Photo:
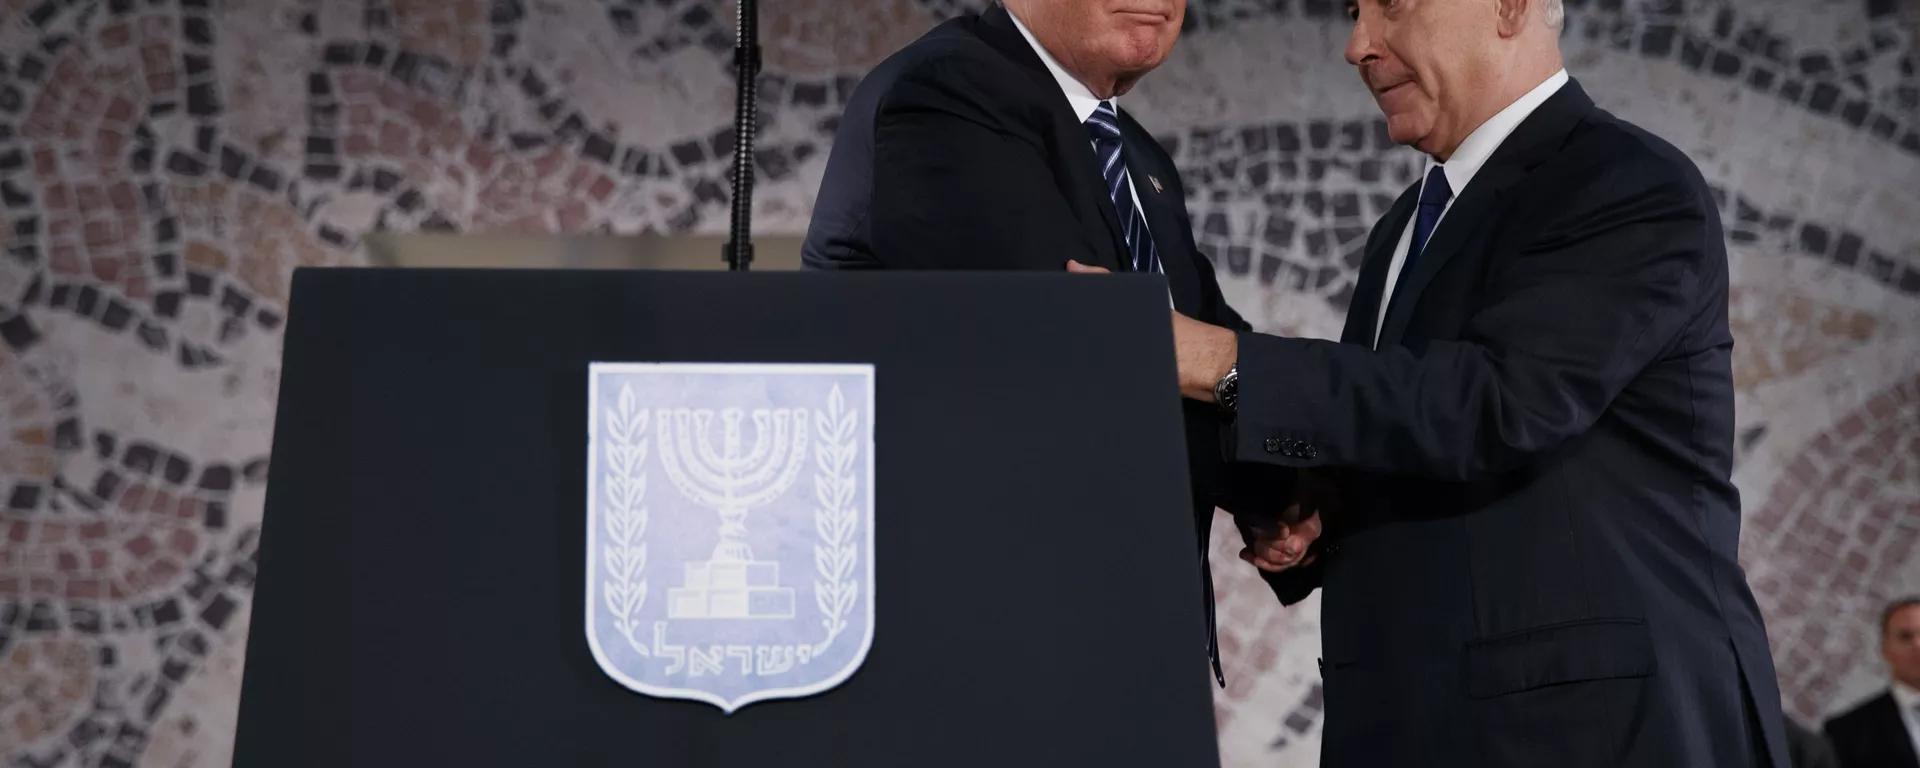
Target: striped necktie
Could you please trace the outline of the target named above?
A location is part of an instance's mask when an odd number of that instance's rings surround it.
[[[1159,272],[1157,253],[1142,213],[1136,208],[1130,189],[1127,167],[1123,157],[1123,143],[1116,113],[1110,101],[1102,101],[1084,125],[1093,142],[1102,173],[1130,252],[1132,270],[1139,272]]]

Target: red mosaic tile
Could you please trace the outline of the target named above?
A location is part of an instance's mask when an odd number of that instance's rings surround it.
[[[131,27],[125,21],[102,26],[97,38],[104,48],[111,50],[122,48],[129,44],[133,38]]]

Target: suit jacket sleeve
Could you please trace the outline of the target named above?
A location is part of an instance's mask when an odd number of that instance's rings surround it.
[[[1006,84],[994,81],[1009,74],[958,54],[927,60],[904,74],[882,101],[875,118],[874,168],[870,228],[876,257],[887,267],[921,269],[991,269],[1030,268],[1037,258],[1055,259],[1062,269],[1069,258],[1082,258],[1086,248],[1072,223],[1075,218],[1055,184],[1035,122],[1044,112],[1009,102]]]
[[[1724,281],[1725,261],[1710,201],[1681,165],[1644,153],[1622,159],[1571,192],[1517,254],[1502,257],[1486,280],[1484,297],[1457,340],[1434,340],[1418,355],[1398,345],[1374,350],[1365,346],[1243,333],[1240,338],[1240,414],[1234,442],[1235,459],[1298,466],[1334,466],[1462,481],[1511,469],[1587,430],[1633,378],[1666,351],[1684,328],[1709,307],[1716,282]],[[1269,451],[1270,441],[1290,439],[1313,446],[1312,458],[1288,458]]]

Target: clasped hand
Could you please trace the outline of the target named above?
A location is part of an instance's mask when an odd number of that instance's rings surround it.
[[[1187,397],[1210,402],[1214,400],[1213,386],[1228,370],[1237,356],[1238,337],[1233,331],[1197,321],[1174,311],[1172,315],[1176,358],[1182,394]],[[1300,502],[1295,502],[1281,517],[1282,521],[1267,529],[1255,529],[1253,540],[1240,553],[1241,558],[1269,573],[1312,564],[1317,555],[1308,552],[1322,530],[1318,503],[1307,502],[1311,511],[1303,515]],[[1108,269],[1068,261],[1067,271],[1080,274],[1106,274]]]

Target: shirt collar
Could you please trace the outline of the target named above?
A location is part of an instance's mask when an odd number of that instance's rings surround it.
[[[1903,712],[1915,713],[1916,704],[1920,702],[1920,691],[1896,680],[1891,683],[1891,691],[1895,701]]]
[[[1569,81],[1569,75],[1563,68],[1478,127],[1459,146],[1444,165],[1431,160],[1428,165],[1429,171],[1436,165],[1441,165],[1455,197],[1459,196],[1507,137],[1549,98]]]
[[[1077,121],[1083,123],[1092,116],[1101,101],[1093,94],[1090,89],[1066,71],[1051,54],[1041,45],[1016,14],[1009,9],[1009,15],[1016,28],[1034,50],[1059,85],[1073,110]],[[1112,104],[1117,112],[1117,99],[1108,99]]]

